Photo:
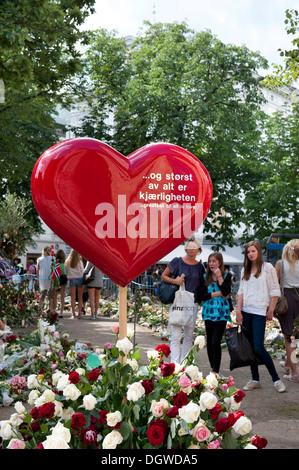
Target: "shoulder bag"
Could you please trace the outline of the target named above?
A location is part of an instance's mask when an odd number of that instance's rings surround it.
[[[284,295],[283,280],[283,260],[281,260],[281,263],[279,260],[280,270],[280,281],[281,295],[278,299],[274,312],[275,315],[283,315],[287,313],[288,309],[288,303],[286,298]]]
[[[165,305],[172,304],[174,300],[175,296],[175,294],[179,289],[180,286],[176,284],[173,284],[162,281],[159,286],[158,293],[159,300]],[[179,260],[179,276],[181,273],[181,257]]]
[[[95,267],[93,266],[87,273],[83,273],[83,285],[87,285],[95,279]]]

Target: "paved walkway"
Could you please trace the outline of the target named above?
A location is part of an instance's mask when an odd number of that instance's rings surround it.
[[[285,381],[287,389],[286,393],[279,393],[274,390],[271,378],[264,366],[260,366],[261,388],[246,393],[240,408],[253,423],[253,434],[257,433],[268,440],[267,449],[299,449],[299,383],[292,383]],[[103,347],[106,342],[114,343],[116,337],[111,328],[114,323],[118,323],[118,320],[107,317],[102,317],[92,320],[88,314],[81,319],[70,320],[70,313],[66,313],[63,319],[59,319],[59,323],[62,327],[64,332],[69,333],[72,340],[79,340],[90,341],[93,346]],[[140,364],[148,364],[147,351],[165,342],[160,335],[145,327],[136,324],[135,337],[135,345],[140,348],[141,357]],[[229,353],[224,349],[222,357],[221,373],[226,376],[233,375],[237,388],[242,388],[250,378],[250,368],[241,368],[230,371],[229,366]],[[200,368],[204,376],[210,372],[206,349],[205,347],[199,352]],[[7,419],[13,411],[6,409],[0,408],[0,419]],[[274,360],[276,367],[281,378],[283,378],[283,372],[278,361]],[[128,323],[128,329],[134,330],[134,323]]]

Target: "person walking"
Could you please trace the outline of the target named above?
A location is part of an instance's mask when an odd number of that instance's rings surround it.
[[[58,281],[59,282],[59,286],[55,288],[54,299],[54,310],[56,310],[57,304],[58,293],[60,293],[60,311],[59,318],[63,318],[63,315],[65,303],[65,297],[67,281],[67,277],[65,273],[65,256],[66,258],[65,252],[61,249],[57,251],[56,256],[56,263],[59,263],[61,274]]]
[[[281,329],[284,336],[286,353],[286,359],[283,365],[286,375],[283,377],[292,382],[298,382],[296,359],[296,345],[292,344],[291,336],[293,335],[294,325],[299,313],[299,239],[290,240],[284,247],[282,254],[282,260],[277,262],[275,267],[277,274],[279,280],[284,282],[280,284],[284,291],[284,295],[287,299],[288,309],[285,315],[278,315],[278,319],[280,323]],[[294,335],[296,340],[299,340],[299,329],[297,328]]]
[[[94,269],[94,278],[87,286],[90,305],[91,311],[91,318],[93,321],[96,317],[99,306],[99,303],[101,292],[103,285],[103,273],[96,267],[88,261],[86,265],[84,270],[84,274],[86,274],[92,269]]]
[[[204,274],[204,282],[201,282],[199,288],[199,300],[203,301],[202,316],[203,322],[204,320],[207,339],[207,349],[208,357],[213,373],[219,375],[222,353],[221,342],[226,327],[227,321],[231,321],[230,310],[229,297],[231,293],[231,273],[225,272],[222,253],[215,252],[209,255],[206,274]]]
[[[83,275],[84,267],[81,255],[76,251],[73,248],[70,253],[65,262],[65,273],[69,281],[70,292],[71,296],[71,303],[72,315],[71,319],[75,319],[76,297],[76,292],[78,297],[78,318],[82,318],[83,314],[82,312],[83,302]]]
[[[254,350],[265,365],[272,378],[275,390],[279,392],[283,392],[287,389],[278,375],[272,359],[270,355],[264,347],[264,338],[265,334],[266,320],[272,320],[276,304],[280,294],[280,290],[277,275],[274,267],[269,263],[262,260],[262,249],[259,241],[251,241],[245,246],[244,260],[238,294],[236,320],[238,325],[242,324],[252,337]],[[259,374],[258,365],[252,365],[251,368],[252,379],[244,386],[244,390],[252,390],[260,387]]]
[[[39,289],[40,293],[39,300],[39,304],[42,308],[46,297],[49,292],[51,285],[51,269],[53,258],[51,255],[52,250],[51,246],[44,247],[42,252],[42,256],[37,259],[37,268],[36,270],[37,280],[39,284]]]
[[[181,351],[180,346],[183,326],[171,325],[171,342],[170,340],[171,358],[172,362],[180,363],[191,349],[193,342],[193,335],[197,317],[199,297],[198,287],[201,279],[203,278],[204,268],[201,262],[196,260],[196,256],[202,252],[200,242],[194,237],[190,237],[185,243],[185,249],[186,255],[181,258],[176,257],[169,263],[163,272],[161,277],[164,282],[175,284],[181,286],[185,281],[185,290],[194,293],[194,305],[193,312],[194,318],[193,327],[185,326],[184,329],[184,337]]]

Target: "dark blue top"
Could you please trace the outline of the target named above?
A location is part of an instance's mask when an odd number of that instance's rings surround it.
[[[190,265],[184,262],[182,258],[175,257],[168,265],[168,267],[172,273],[171,277],[174,278],[181,275],[181,274],[185,274],[185,289],[190,292],[194,293],[194,300],[196,303],[199,302],[199,289],[198,289],[201,279],[203,282],[203,275],[205,272],[204,267],[200,261],[195,265]],[[179,268],[181,263],[181,269]]]

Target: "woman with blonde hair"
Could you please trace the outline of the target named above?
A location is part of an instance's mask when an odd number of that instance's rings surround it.
[[[181,258],[177,257],[170,261],[170,262],[162,274],[161,278],[165,282],[181,286],[185,282],[185,290],[194,293],[194,300],[193,317],[194,321],[192,327],[188,326],[183,327],[175,325],[171,325],[171,340],[170,344],[171,354],[171,361],[179,363],[183,360],[191,348],[193,343],[193,335],[196,322],[199,298],[198,287],[203,278],[204,268],[201,262],[196,260],[196,256],[201,253],[202,250],[200,242],[194,237],[190,237],[185,243],[185,249],[186,255]],[[182,332],[182,328],[184,328],[184,337],[181,352],[180,347]]]
[[[70,253],[65,262],[65,273],[69,281],[69,284],[71,296],[71,301],[72,315],[71,319],[75,319],[76,294],[76,290],[78,294],[78,310],[79,308],[78,318],[82,318],[83,314],[82,312],[83,300],[83,275],[84,267],[81,255],[76,251],[73,248]]]
[[[278,279],[283,280],[283,285],[280,286],[284,291],[284,295],[287,299],[288,307],[286,314],[282,315],[278,315],[278,317],[285,340],[286,355],[286,359],[283,364],[286,374],[284,377],[288,380],[295,382],[298,382],[296,359],[296,348],[292,344],[291,336],[293,335],[294,324],[299,314],[299,239],[292,239],[284,246],[282,254],[282,260],[277,262],[275,268],[277,273]],[[295,339],[299,339],[299,331],[298,328],[295,334]]]
[[[265,348],[264,343],[266,320],[273,320],[275,306],[280,295],[280,290],[277,275],[274,267],[269,263],[263,261],[261,244],[256,240],[248,243],[245,248],[243,268],[241,272],[241,279],[238,294],[236,320],[238,324],[242,324],[252,337],[254,350],[265,365],[272,378],[275,390],[282,393],[286,390],[285,386],[278,375],[271,357]],[[251,368],[252,379],[244,386],[244,390],[252,390],[260,387],[258,365],[252,365]]]

